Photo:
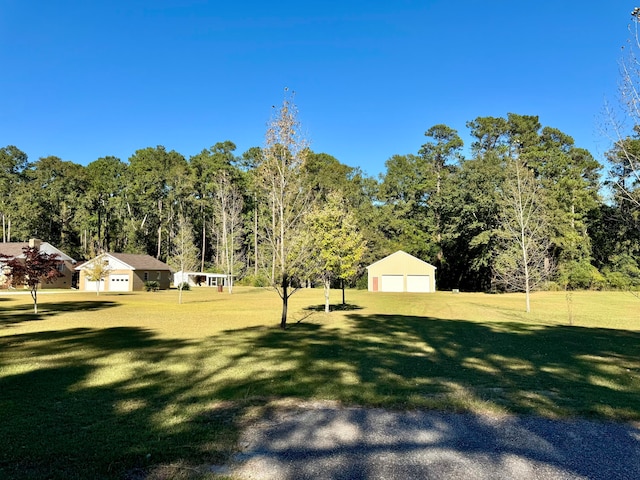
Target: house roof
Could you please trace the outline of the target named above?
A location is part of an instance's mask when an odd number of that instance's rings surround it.
[[[148,255],[117,253],[109,253],[109,255],[117,259],[130,266],[134,270],[172,270],[169,266],[163,262],[155,258]]]
[[[422,263],[435,269],[438,268],[420,259],[401,250],[398,251],[383,258],[366,267],[368,269],[379,263],[384,261],[392,257],[397,256],[405,256]]]
[[[134,253],[101,253],[100,255],[77,266],[75,270],[83,270],[90,267],[91,265],[96,259],[104,257],[110,257],[122,263],[132,270],[166,270],[173,271],[169,265],[149,255],[142,255]]]
[[[13,258],[19,258],[23,256],[23,250],[25,247],[29,247],[29,242],[8,242],[4,243],[0,243],[0,253]],[[49,254],[57,254],[60,260],[75,262],[75,260],[47,242],[42,242],[39,247],[40,251]]]
[[[23,248],[29,246],[29,242],[9,242],[7,243],[0,243],[0,254],[10,257],[14,258],[23,255]]]
[[[97,259],[104,256],[113,258],[123,263],[132,270],[167,270],[171,271],[171,268],[166,264],[155,258],[148,255],[140,254],[110,253],[104,253],[95,258]],[[96,259],[92,259],[75,268],[77,270],[81,270],[88,267]]]

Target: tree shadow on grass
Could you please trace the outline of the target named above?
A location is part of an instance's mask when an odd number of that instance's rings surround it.
[[[241,335],[248,332],[229,332],[242,347],[234,359],[252,374],[232,376],[218,385],[218,395],[229,399],[250,395],[265,398],[332,399],[346,404],[389,407],[393,409],[433,409],[476,414],[497,411],[549,417],[586,417],[617,420],[640,419],[640,332],[572,327],[555,327],[517,323],[482,323],[411,316],[351,314],[347,320],[349,329],[334,329],[311,323],[294,325],[287,331],[255,330],[243,340]],[[329,418],[316,423],[289,424],[289,430],[281,433],[269,431],[278,449],[271,451],[268,443],[258,445],[258,451],[279,458],[294,469],[281,478],[305,478],[321,468],[327,478],[381,478],[367,463],[353,467],[353,461],[361,461],[365,456],[396,455],[432,448],[456,449],[467,454],[512,459],[516,457],[588,478],[593,468],[615,474],[616,469],[600,465],[607,455],[594,461],[591,454],[584,456],[581,449],[604,452],[610,442],[601,440],[597,425],[586,427],[594,435],[586,439],[563,424],[548,429],[525,418],[514,417],[506,424],[509,431],[519,430],[518,438],[536,440],[524,445],[513,443],[498,445],[486,440],[498,437],[504,425],[486,423],[481,415],[470,423],[472,430],[487,432],[483,439],[469,438],[454,417],[447,417],[433,426],[424,425],[426,433],[434,430],[443,441],[422,443],[412,441],[374,446],[348,443],[332,450],[319,438],[317,446],[312,445],[318,431],[326,431],[334,422],[345,431],[362,433],[362,422],[352,417],[355,413],[348,411],[336,420]],[[634,478],[640,467],[631,454],[638,451],[638,430],[620,425],[621,453],[615,453]],[[375,424],[383,411],[373,411],[363,425]],[[407,477],[419,478],[430,472],[428,468]],[[582,438],[584,445],[576,446],[575,438]],[[296,440],[284,447],[287,438]],[[517,475],[515,470],[502,478]],[[318,416],[305,416],[315,422]],[[601,430],[606,437],[609,426]]]
[[[7,421],[0,422],[0,435],[6,448],[0,449],[0,477],[17,479],[40,478],[143,478],[160,469],[203,472],[200,466],[222,462],[235,451],[237,438],[247,413],[275,398],[333,399],[346,404],[416,409],[427,408],[475,412],[500,408],[513,412],[545,415],[594,416],[598,418],[640,419],[640,351],[640,332],[572,327],[552,327],[514,323],[487,324],[422,317],[391,315],[361,315],[354,313],[347,316],[345,329],[328,328],[316,323],[293,324],[286,332],[274,327],[258,327],[230,330],[209,338],[189,340],[159,338],[150,330],[139,328],[87,328],[0,336],[0,410]],[[490,446],[474,445],[473,452],[491,454]],[[318,450],[306,452],[321,457],[331,452]]]
[[[339,303],[337,304],[330,304],[330,311],[352,311],[361,310],[364,308],[358,305],[346,303],[345,304]],[[325,304],[320,304],[318,305],[312,305],[305,308],[306,311],[323,312],[325,311]]]
[[[33,313],[33,303],[25,303],[5,308],[0,308],[0,327],[23,322],[28,321],[44,320],[62,313],[100,310],[114,307],[119,305],[118,302],[103,300],[97,300],[93,301],[76,301],[54,302],[38,302],[38,314]]]
[[[555,327],[517,323],[482,324],[460,320],[448,320],[410,316],[352,314],[348,316],[349,331],[325,328],[313,323],[293,325],[285,332],[266,330],[257,337],[252,335],[235,359],[246,364],[273,364],[274,370],[260,368],[259,375],[227,381],[220,391],[222,395],[232,398],[248,388],[265,397],[289,396],[306,398],[321,397],[356,404],[419,408],[444,408],[452,410],[486,409],[553,416],[588,416],[619,419],[640,419],[640,404],[636,401],[640,391],[640,332],[576,327]]]
[[[233,422],[245,404],[216,402],[210,397],[200,403],[184,399],[200,386],[192,380],[198,369],[197,363],[176,366],[182,358],[176,352],[192,346],[189,341],[157,339],[151,331],[138,328],[121,328],[97,329],[84,328],[59,331],[0,336],[0,408],[5,420],[0,423],[0,434],[4,447],[0,451],[0,478],[24,479],[113,478],[144,478],[156,468],[174,469],[173,475],[182,471],[192,471],[192,465],[222,463],[233,451],[237,429]]]

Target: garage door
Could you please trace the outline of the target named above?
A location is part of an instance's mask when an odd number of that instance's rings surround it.
[[[427,275],[407,275],[407,292],[413,292],[424,293],[429,292],[430,284],[430,277]]]
[[[129,276],[126,274],[113,274],[109,276],[109,291],[129,291]]]
[[[85,291],[96,292],[97,290],[98,284],[100,284],[99,289],[99,291],[104,291],[105,287],[105,279],[102,279],[100,282],[96,281],[91,281],[87,279],[85,279],[85,288],[84,286]]]
[[[404,292],[404,279],[403,275],[382,275],[381,280],[381,292]]]

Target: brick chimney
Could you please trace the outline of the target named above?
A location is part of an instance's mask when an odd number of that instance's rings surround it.
[[[39,250],[40,247],[42,243],[42,240],[34,238],[33,238],[29,240],[29,247],[31,248],[35,248]]]

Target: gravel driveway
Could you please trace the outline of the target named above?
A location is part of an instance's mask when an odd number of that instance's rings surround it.
[[[584,420],[566,421],[514,416],[498,417],[432,412],[397,412],[378,409],[347,408],[324,404],[282,408],[246,429],[241,440],[242,452],[237,455],[230,473],[241,479],[265,480],[322,479],[475,479],[599,479],[603,480],[640,479],[640,425],[592,422]]]

